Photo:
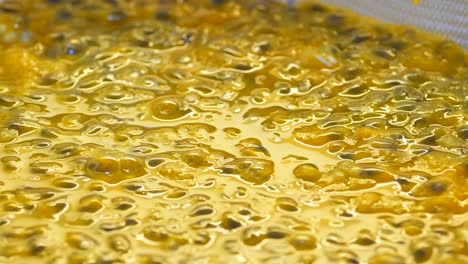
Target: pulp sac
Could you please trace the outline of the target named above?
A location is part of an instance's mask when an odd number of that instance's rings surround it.
[[[390,25],[314,2],[290,7],[270,0],[249,1],[151,0],[125,1],[1,1],[0,10],[0,263],[429,263],[468,263],[468,53],[452,42],[410,27]]]

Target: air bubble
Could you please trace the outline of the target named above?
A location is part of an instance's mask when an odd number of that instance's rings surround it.
[[[290,244],[297,250],[302,251],[308,250],[312,250],[316,248],[316,238],[312,236],[308,235],[300,235],[296,236],[290,240]]]
[[[221,222],[220,226],[224,229],[229,230],[233,230],[238,228],[242,226],[242,224],[236,220],[230,217],[225,217]]]
[[[142,232],[145,239],[146,239],[152,242],[159,242],[159,243],[167,241],[169,238],[169,234],[163,229],[165,228],[154,226],[149,226],[145,228],[144,228]]]
[[[2,180],[0,184],[0,259],[21,263],[134,263],[248,262],[323,263],[461,263],[466,245],[466,143],[466,51],[452,43],[407,27],[392,27],[327,6],[307,2],[289,9],[273,1],[137,1],[107,0],[100,4],[87,1],[54,1],[54,5],[33,1],[10,1],[0,4],[0,31],[2,50],[0,57],[0,131]]]
[[[103,158],[90,159],[85,165],[87,176],[93,179],[97,180],[101,180],[105,182],[113,184],[121,182],[121,181],[140,177],[146,175],[146,170],[143,162],[135,158],[131,157],[113,158],[115,157],[101,157]]]
[[[126,252],[131,248],[131,244],[130,241],[125,235],[121,234],[115,234],[117,235],[113,235],[109,236],[108,240],[110,245],[113,250],[120,252]]]
[[[53,185],[59,188],[68,189],[70,190],[75,189],[80,185],[76,183],[69,179],[63,178],[65,179],[57,179],[53,181]]]
[[[246,229],[245,229],[242,234],[242,240],[245,245],[250,246],[255,246],[259,244],[265,239],[266,239],[266,234],[258,227],[250,227]]]
[[[223,130],[229,138],[238,138],[241,132],[241,130],[237,128],[233,127],[226,127],[228,128],[224,128]]]
[[[166,121],[175,120],[183,118],[187,116],[193,112],[188,106],[184,106],[183,102],[181,98],[173,97],[161,97],[152,103],[152,115],[156,118],[160,120]]]
[[[297,202],[292,199],[288,198],[280,198],[276,200],[277,206],[277,208],[282,211],[289,212],[295,212],[299,211],[298,205]]]
[[[311,163],[307,163],[299,165],[295,168],[294,169],[293,174],[299,179],[310,182],[314,182],[320,179],[321,175],[320,171],[318,170],[317,166]]]
[[[270,180],[274,171],[274,164],[272,161],[261,159],[245,158],[247,159],[237,159],[234,161],[226,164],[222,169],[222,174],[234,174],[239,175],[241,179],[254,184],[262,184]]]

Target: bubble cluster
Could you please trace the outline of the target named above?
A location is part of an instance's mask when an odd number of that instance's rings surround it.
[[[408,27],[388,25],[313,2],[290,8],[273,0],[251,1],[13,1],[0,2],[0,186],[0,262],[14,263],[370,263],[467,263],[468,257],[466,240],[468,227],[468,53],[452,42]]]

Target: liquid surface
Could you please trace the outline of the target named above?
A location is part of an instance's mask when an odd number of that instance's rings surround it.
[[[0,263],[468,263],[468,74],[467,53],[452,42],[405,27],[390,26],[314,3],[294,8],[268,1],[125,1],[3,1],[0,6],[0,140],[1,147],[0,210]]]

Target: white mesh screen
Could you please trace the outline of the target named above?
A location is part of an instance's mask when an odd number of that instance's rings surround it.
[[[390,23],[413,25],[428,31],[435,32],[446,36],[468,49],[468,0],[421,0],[419,5],[413,5],[413,0],[322,0],[323,3],[349,8],[354,11],[361,14],[377,18]]]

